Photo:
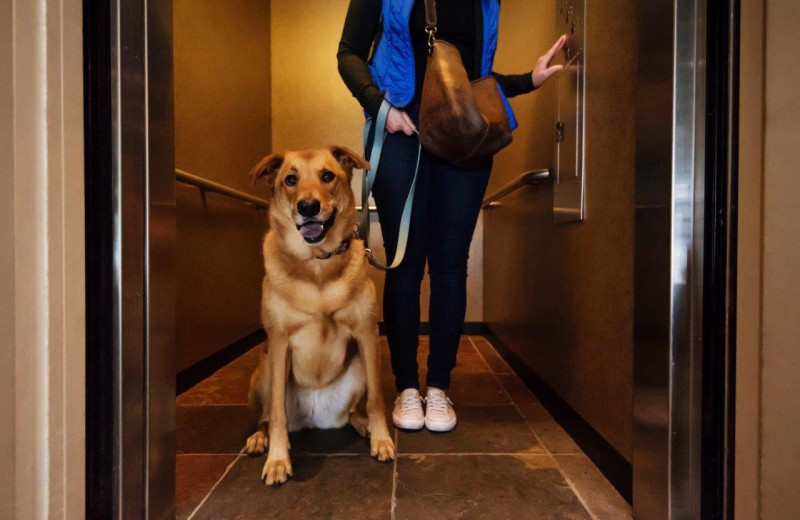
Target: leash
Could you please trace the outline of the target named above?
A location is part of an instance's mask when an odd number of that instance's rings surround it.
[[[422,149],[421,145],[419,145],[414,175],[404,206],[400,223],[396,252],[390,265],[384,265],[376,260],[368,242],[370,227],[370,220],[368,199],[373,187],[381,156],[383,146],[387,133],[385,126],[387,116],[392,105],[384,99],[374,122],[375,129],[372,146],[368,159],[371,168],[362,174],[362,209],[358,230],[360,237],[364,242],[366,254],[370,264],[379,269],[384,270],[394,269],[400,265],[405,255],[410,227],[410,221]],[[373,120],[370,116],[365,122],[363,134],[363,145],[366,153],[369,133],[373,127]]]

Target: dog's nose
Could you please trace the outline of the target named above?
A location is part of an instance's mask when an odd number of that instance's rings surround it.
[[[297,209],[300,215],[307,217],[311,217],[317,215],[320,211],[320,202],[314,198],[309,200],[302,200],[297,203]]]

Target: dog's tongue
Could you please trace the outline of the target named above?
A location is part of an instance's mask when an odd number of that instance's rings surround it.
[[[301,226],[299,230],[303,237],[309,239],[313,239],[317,237],[322,233],[323,229],[323,223],[319,222],[309,222]]]

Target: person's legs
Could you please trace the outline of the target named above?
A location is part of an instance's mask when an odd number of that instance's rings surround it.
[[[430,215],[430,228],[428,234],[428,267],[431,284],[430,315],[430,352],[427,363],[428,367],[427,386],[447,390],[450,384],[450,373],[456,363],[456,357],[466,310],[466,283],[468,252],[491,170],[491,160],[483,168],[467,171],[456,168],[436,158],[431,159]]]
[[[411,388],[419,389],[417,355],[420,315],[420,288],[426,258],[429,184],[429,155],[423,151],[413,205],[409,237],[404,259],[398,268],[386,272],[383,301],[383,309],[385,329],[390,348],[392,367],[398,392]],[[385,247],[387,263],[392,261],[395,255],[402,211],[413,178],[418,152],[418,141],[416,136],[410,137],[399,133],[387,135],[373,189]]]

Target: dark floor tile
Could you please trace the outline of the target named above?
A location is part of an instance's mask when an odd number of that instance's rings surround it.
[[[399,458],[396,497],[396,520],[415,520],[423,518],[450,519],[547,519],[590,520],[589,516],[556,467],[551,457],[544,455],[506,456],[419,456]]]
[[[485,405],[506,404],[510,403],[508,396],[493,374],[487,372],[480,373],[462,372],[454,371],[451,375],[450,387],[447,393],[457,408],[463,405]],[[423,396],[427,388],[424,382],[428,371],[422,371],[421,379],[423,383]]]
[[[369,447],[368,440],[360,436],[351,426],[347,425],[343,428],[322,430],[318,429],[308,429],[290,433],[291,455],[306,454],[360,454],[369,453]]]
[[[456,365],[453,370],[453,373],[491,373],[489,368],[479,353],[475,350],[471,344],[462,342],[457,355]],[[423,352],[418,352],[417,360],[418,366],[422,369],[427,368],[429,352],[425,351]]]
[[[524,420],[512,405],[490,405],[488,406],[457,406],[458,424],[455,429],[447,433],[435,433],[424,430],[412,432],[400,431],[398,442],[399,453],[405,454],[422,453],[540,453],[544,452]]]
[[[247,404],[250,376],[259,363],[259,353],[263,348],[263,342],[222,368],[209,377],[177,397],[177,404],[186,406],[191,405]]]
[[[334,518],[339,519],[389,519],[391,507],[393,464],[380,463],[367,456],[297,456],[292,458],[294,477],[280,487],[266,487],[260,478],[265,457],[255,458],[241,457],[194,518],[199,519],[223,520],[228,519],[247,520],[279,518],[290,519]]]
[[[492,371],[496,374],[513,374],[513,371],[494,348],[487,339],[481,336],[470,336],[473,342],[478,351],[482,354]]]
[[[533,407],[540,406],[540,403],[533,393],[528,388],[514,373],[509,375],[498,375],[497,377],[501,384],[512,400],[519,408],[523,416],[527,417],[534,412]]]
[[[553,454],[566,454],[581,453],[580,449],[574,441],[552,417],[543,406],[531,406],[529,411],[525,412],[529,422],[536,432],[543,445]]]
[[[177,406],[177,453],[238,453],[245,444],[246,439],[255,431],[257,415],[253,410],[244,405],[227,405],[223,406]]]
[[[564,474],[572,481],[590,511],[600,520],[628,520],[632,518],[631,507],[608,481],[586,455],[559,455],[555,457]]]
[[[229,455],[204,454],[200,455],[180,455],[176,457],[176,483],[175,512],[176,520],[183,520],[187,518],[207,494],[223,474],[225,470],[235,459],[237,455]]]

